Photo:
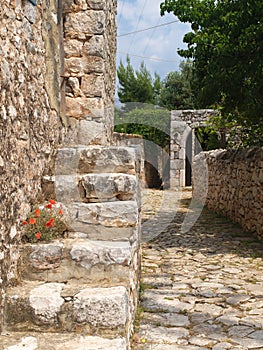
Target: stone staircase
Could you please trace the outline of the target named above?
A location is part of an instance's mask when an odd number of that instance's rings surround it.
[[[85,350],[89,349],[122,350],[130,349],[129,343],[137,301],[140,258],[140,218],[139,174],[140,164],[134,148],[124,147],[78,146],[69,148],[63,148],[58,151],[55,176],[50,180],[49,187],[55,189],[57,199],[65,205],[71,229],[67,238],[43,244],[24,244],[21,248],[20,270],[21,284],[9,288],[6,292],[4,307],[4,327],[3,334],[0,338],[0,350],[37,349],[42,350]]]

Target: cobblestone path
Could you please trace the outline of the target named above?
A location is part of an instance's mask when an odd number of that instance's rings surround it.
[[[164,198],[162,191],[154,191],[146,190],[143,203],[143,219],[152,219],[143,224],[143,238],[147,241],[142,244],[143,252],[141,287],[141,301],[138,311],[137,330],[134,336],[133,349],[172,350],[202,350],[209,349],[214,350],[263,349],[263,244],[244,232],[235,224],[205,209],[191,229],[185,233],[180,232],[180,228],[187,213],[194,213],[196,209],[188,209],[191,193],[185,190],[180,201],[179,193],[167,191]],[[163,200],[164,206],[157,215],[153,216]]]

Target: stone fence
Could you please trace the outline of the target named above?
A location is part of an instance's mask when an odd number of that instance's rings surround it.
[[[194,198],[207,205],[208,208],[219,212],[227,216],[236,222],[240,223],[244,229],[253,233],[259,238],[263,239],[263,218],[262,213],[263,191],[263,148],[251,148],[253,149],[233,150],[220,150],[203,152],[196,156],[193,163],[193,179],[194,189],[193,194]]]

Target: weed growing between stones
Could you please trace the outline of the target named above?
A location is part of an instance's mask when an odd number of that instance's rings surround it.
[[[29,214],[27,220],[22,222],[24,230],[23,239],[27,242],[35,243],[39,241],[49,241],[63,236],[67,228],[63,220],[64,213],[61,205],[51,198],[48,202],[43,205],[35,207]]]

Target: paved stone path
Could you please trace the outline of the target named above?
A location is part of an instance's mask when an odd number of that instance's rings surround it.
[[[241,230],[238,226],[219,216],[205,209],[191,229],[183,234],[180,230],[186,214],[193,216],[199,209],[188,209],[191,193],[187,191],[181,192],[159,191],[146,190],[143,197],[143,220],[152,218],[143,224],[143,254],[141,288],[141,301],[138,312],[137,331],[134,336],[133,349],[172,350],[202,350],[209,349],[214,350],[263,349],[263,244]],[[162,202],[168,213],[162,209],[154,216]],[[190,217],[189,222],[195,221]]]

